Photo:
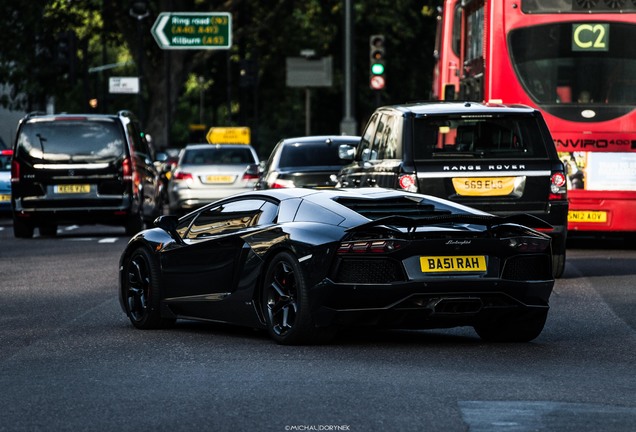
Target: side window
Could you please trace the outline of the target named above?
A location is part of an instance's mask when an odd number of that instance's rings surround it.
[[[397,131],[395,127],[396,120],[395,116],[390,116],[384,115],[382,121],[384,129],[377,150],[377,159],[393,159],[397,158],[398,148]]]
[[[220,204],[200,213],[192,223],[186,235],[186,239],[197,239],[204,238],[216,235],[225,234],[238,230],[254,226],[270,224],[276,220],[278,206],[274,203],[258,199],[247,199]]]
[[[360,144],[358,148],[357,155],[356,159],[364,161],[369,160],[369,155],[371,151],[372,141],[375,135],[379,113],[375,113],[368,122],[366,127],[361,138]]]
[[[147,142],[141,135],[141,134],[131,121],[127,126],[127,131],[131,140],[133,149],[136,155],[143,158],[151,158],[151,153]]]
[[[376,132],[373,139],[373,144],[370,152],[366,160],[376,160],[380,158],[379,155],[383,150],[385,143],[386,138],[385,133],[386,127],[386,123],[388,116],[384,114],[379,116],[377,124]]]

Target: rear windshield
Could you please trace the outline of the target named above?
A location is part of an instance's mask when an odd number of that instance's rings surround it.
[[[482,116],[430,117],[414,119],[414,159],[443,158],[517,158],[522,159],[548,157],[540,126],[535,118],[531,116],[501,116],[486,115]]]
[[[17,148],[19,155],[50,162],[100,162],[113,160],[121,156],[124,151],[124,139],[123,132],[114,121],[99,121],[58,120],[54,121],[38,121],[26,123],[21,130],[18,140]]]
[[[186,149],[182,159],[181,164],[194,165],[234,165],[239,164],[241,165],[257,163],[249,147],[240,148],[232,147],[216,147],[212,145],[208,148]]]
[[[279,165],[282,168],[294,167],[319,166],[329,167],[336,166],[341,166],[348,163],[348,161],[341,159],[338,154],[338,150],[339,144],[331,142],[327,143],[323,141],[318,143],[309,143],[285,145],[281,153]],[[358,145],[356,141],[353,145]]]

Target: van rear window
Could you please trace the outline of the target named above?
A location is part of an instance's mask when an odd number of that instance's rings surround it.
[[[547,151],[541,135],[541,129],[534,117],[510,116],[497,116],[488,115],[484,116],[429,117],[414,119],[413,138],[415,159],[444,158],[538,158],[547,157]]]
[[[124,134],[115,122],[97,121],[73,121],[57,120],[55,121],[36,121],[25,124],[18,138],[17,150],[21,155],[51,163],[62,162],[76,162],[80,163],[104,161],[115,159],[124,154]]]

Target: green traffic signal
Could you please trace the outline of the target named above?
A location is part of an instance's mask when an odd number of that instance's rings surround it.
[[[374,63],[373,65],[372,63],[371,70],[372,74],[377,75],[381,75],[384,73],[385,69],[384,65],[381,63]]]

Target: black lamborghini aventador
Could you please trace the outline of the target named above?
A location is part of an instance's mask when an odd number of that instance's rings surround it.
[[[548,312],[548,302],[554,283],[551,268],[551,239],[539,231],[550,228],[544,222],[527,214],[508,217],[495,216],[438,198],[400,191],[375,188],[361,189],[310,190],[297,188],[247,192],[210,204],[182,217],[162,216],[155,221],[156,228],[145,230],[133,237],[120,258],[119,296],[121,305],[134,326],[141,329],[166,328],[179,319],[215,321],[265,329],[277,343],[288,344],[326,342],[343,326],[368,325],[387,328],[421,329],[472,326],[482,339],[492,341],[531,341],[542,332]]]

